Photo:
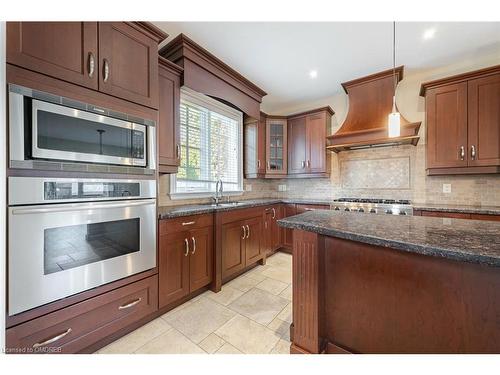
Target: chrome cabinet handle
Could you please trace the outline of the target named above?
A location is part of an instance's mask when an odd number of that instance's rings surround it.
[[[261,165],[261,164],[260,160],[257,160],[257,168],[260,169]]]
[[[310,160],[307,160],[307,167],[310,168],[311,164]]]
[[[301,162],[302,169],[306,168],[305,167],[306,162],[304,161]]]
[[[246,236],[247,240],[250,236],[250,229],[248,225],[246,225],[247,233],[247,238]]]
[[[476,149],[474,145],[472,145],[471,148],[471,156],[472,160],[475,160],[476,156]]]
[[[88,75],[91,79],[92,78],[95,70],[95,61],[94,54],[91,52],[89,52],[88,57]]]
[[[187,238],[185,238],[185,249],[184,256],[188,256],[189,252],[189,243]]]
[[[186,226],[195,224],[195,221],[192,221],[188,222],[182,222],[182,226]]]
[[[117,308],[120,310],[122,310],[130,308],[136,305],[141,302],[142,298],[139,298],[129,303],[124,305],[121,305]]]
[[[273,215],[272,218],[273,219],[277,218],[276,217],[276,212],[275,208],[272,208]]]
[[[240,227],[243,229],[243,234],[242,239],[245,239],[246,237],[246,231],[245,226]]]
[[[178,143],[176,146],[176,155],[177,159],[180,159],[180,146]]]
[[[53,343],[59,340],[69,334],[73,330],[70,328],[69,327],[66,331],[47,340],[42,342],[33,344],[32,348],[36,348]]]
[[[463,160],[464,160],[465,156],[465,150],[464,146],[461,146],[460,149],[460,159]]]
[[[194,255],[196,250],[196,242],[195,237],[192,237],[193,247],[193,251],[192,249],[191,255]]]
[[[316,209],[312,208],[304,208],[305,211],[313,211]]]
[[[270,170],[270,163],[268,160],[267,165],[267,169]]]
[[[103,82],[107,83],[106,82],[108,81],[110,73],[109,63],[107,59],[104,59],[103,62],[104,63],[103,68]]]

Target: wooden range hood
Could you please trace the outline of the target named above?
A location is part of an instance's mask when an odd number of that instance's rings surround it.
[[[388,138],[388,116],[392,110],[394,83],[393,69],[381,72],[347,82],[341,84],[349,97],[349,111],[346,119],[340,129],[334,134],[327,137],[328,144],[327,149],[336,152],[357,149],[409,144],[417,145],[419,139],[418,132],[422,122],[410,123],[401,115],[401,130],[400,137],[394,138]],[[398,84],[403,77],[404,66],[399,66],[395,71]]]

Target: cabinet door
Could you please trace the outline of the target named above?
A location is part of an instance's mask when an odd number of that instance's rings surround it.
[[[76,84],[94,89],[98,88],[97,22],[7,22],[7,44],[6,59],[9,63]]]
[[[257,124],[257,170],[259,174],[266,174],[266,118],[263,116],[261,116]]]
[[[204,227],[206,228],[195,229],[190,231],[190,240],[191,244],[190,251],[190,293],[209,284],[213,278],[213,227]]]
[[[245,233],[243,227],[245,223],[241,221],[231,222],[232,223],[223,224],[221,229],[222,235],[221,247],[222,249],[222,278],[225,278],[239,271],[245,267],[244,240],[243,238]]]
[[[254,218],[246,220],[245,225],[247,232],[245,242],[245,254],[246,266],[256,262],[262,258],[261,254],[262,226],[262,218],[263,217],[259,216]]]
[[[273,206],[274,210],[273,212],[273,216],[271,224],[271,244],[272,250],[276,250],[280,248],[282,245],[281,227],[279,226],[277,221],[282,218],[282,206],[280,205],[275,205],[277,206]]]
[[[307,118],[307,149],[308,157],[306,162],[307,172],[310,173],[326,173],[326,119],[326,113],[322,112],[317,114],[309,115]]]
[[[134,28],[122,22],[99,22],[99,65],[101,71],[99,77],[99,90],[106,93],[140,104],[154,108],[158,107],[158,47],[156,41],[143,34]]]
[[[278,175],[287,175],[287,121],[284,119],[267,119],[266,124],[266,173]]]
[[[159,164],[164,166],[175,167],[168,172],[175,173],[180,163],[180,115],[179,111],[180,105],[180,77],[161,66],[159,68],[159,114],[158,133],[159,155]]]
[[[245,123],[244,128],[244,152],[245,156],[244,161],[244,169],[245,177],[248,178],[256,177],[258,170],[258,121],[257,120]]]
[[[269,254],[272,250],[272,231],[273,213],[271,208],[266,208],[263,215],[264,221],[264,226],[262,229],[262,234],[261,253]]]
[[[469,166],[495,166],[500,165],[500,74],[493,75],[468,81],[468,140]]]
[[[165,235],[161,235],[159,243],[159,306],[160,308],[185,296],[189,293],[189,254],[190,248],[189,233],[188,231]]]
[[[307,163],[308,158],[307,151],[307,117],[302,117],[296,118],[288,120],[288,173],[293,174],[306,173]]]
[[[426,102],[427,124],[427,168],[454,167],[463,167],[467,166],[467,83],[463,83],[453,84],[432,89],[428,91]]]

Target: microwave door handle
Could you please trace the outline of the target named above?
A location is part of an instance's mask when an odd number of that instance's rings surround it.
[[[123,201],[119,203],[115,203],[91,204],[75,204],[70,206],[66,205],[62,206],[47,207],[21,208],[12,208],[12,214],[15,215],[29,214],[46,213],[61,212],[76,211],[86,210],[105,209],[111,208],[134,207],[139,206],[150,205],[155,204],[155,199],[146,199],[148,200],[134,201]]]

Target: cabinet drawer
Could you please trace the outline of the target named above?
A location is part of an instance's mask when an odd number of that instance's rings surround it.
[[[471,219],[477,220],[496,221],[500,221],[500,215],[486,214],[471,214]]]
[[[158,279],[156,275],[90,299],[11,328],[6,331],[6,345],[12,353],[48,353],[52,352],[59,353],[77,353],[101,339],[133,323],[157,310],[158,299],[157,293]]]
[[[160,220],[159,227],[159,235],[175,233],[182,231],[190,230],[196,228],[201,228],[213,225],[213,214],[201,214],[199,215],[194,215],[182,217],[171,219],[166,219]]]
[[[471,215],[467,213],[450,212],[430,211],[422,211],[420,216],[436,217],[449,218],[470,219]]]

